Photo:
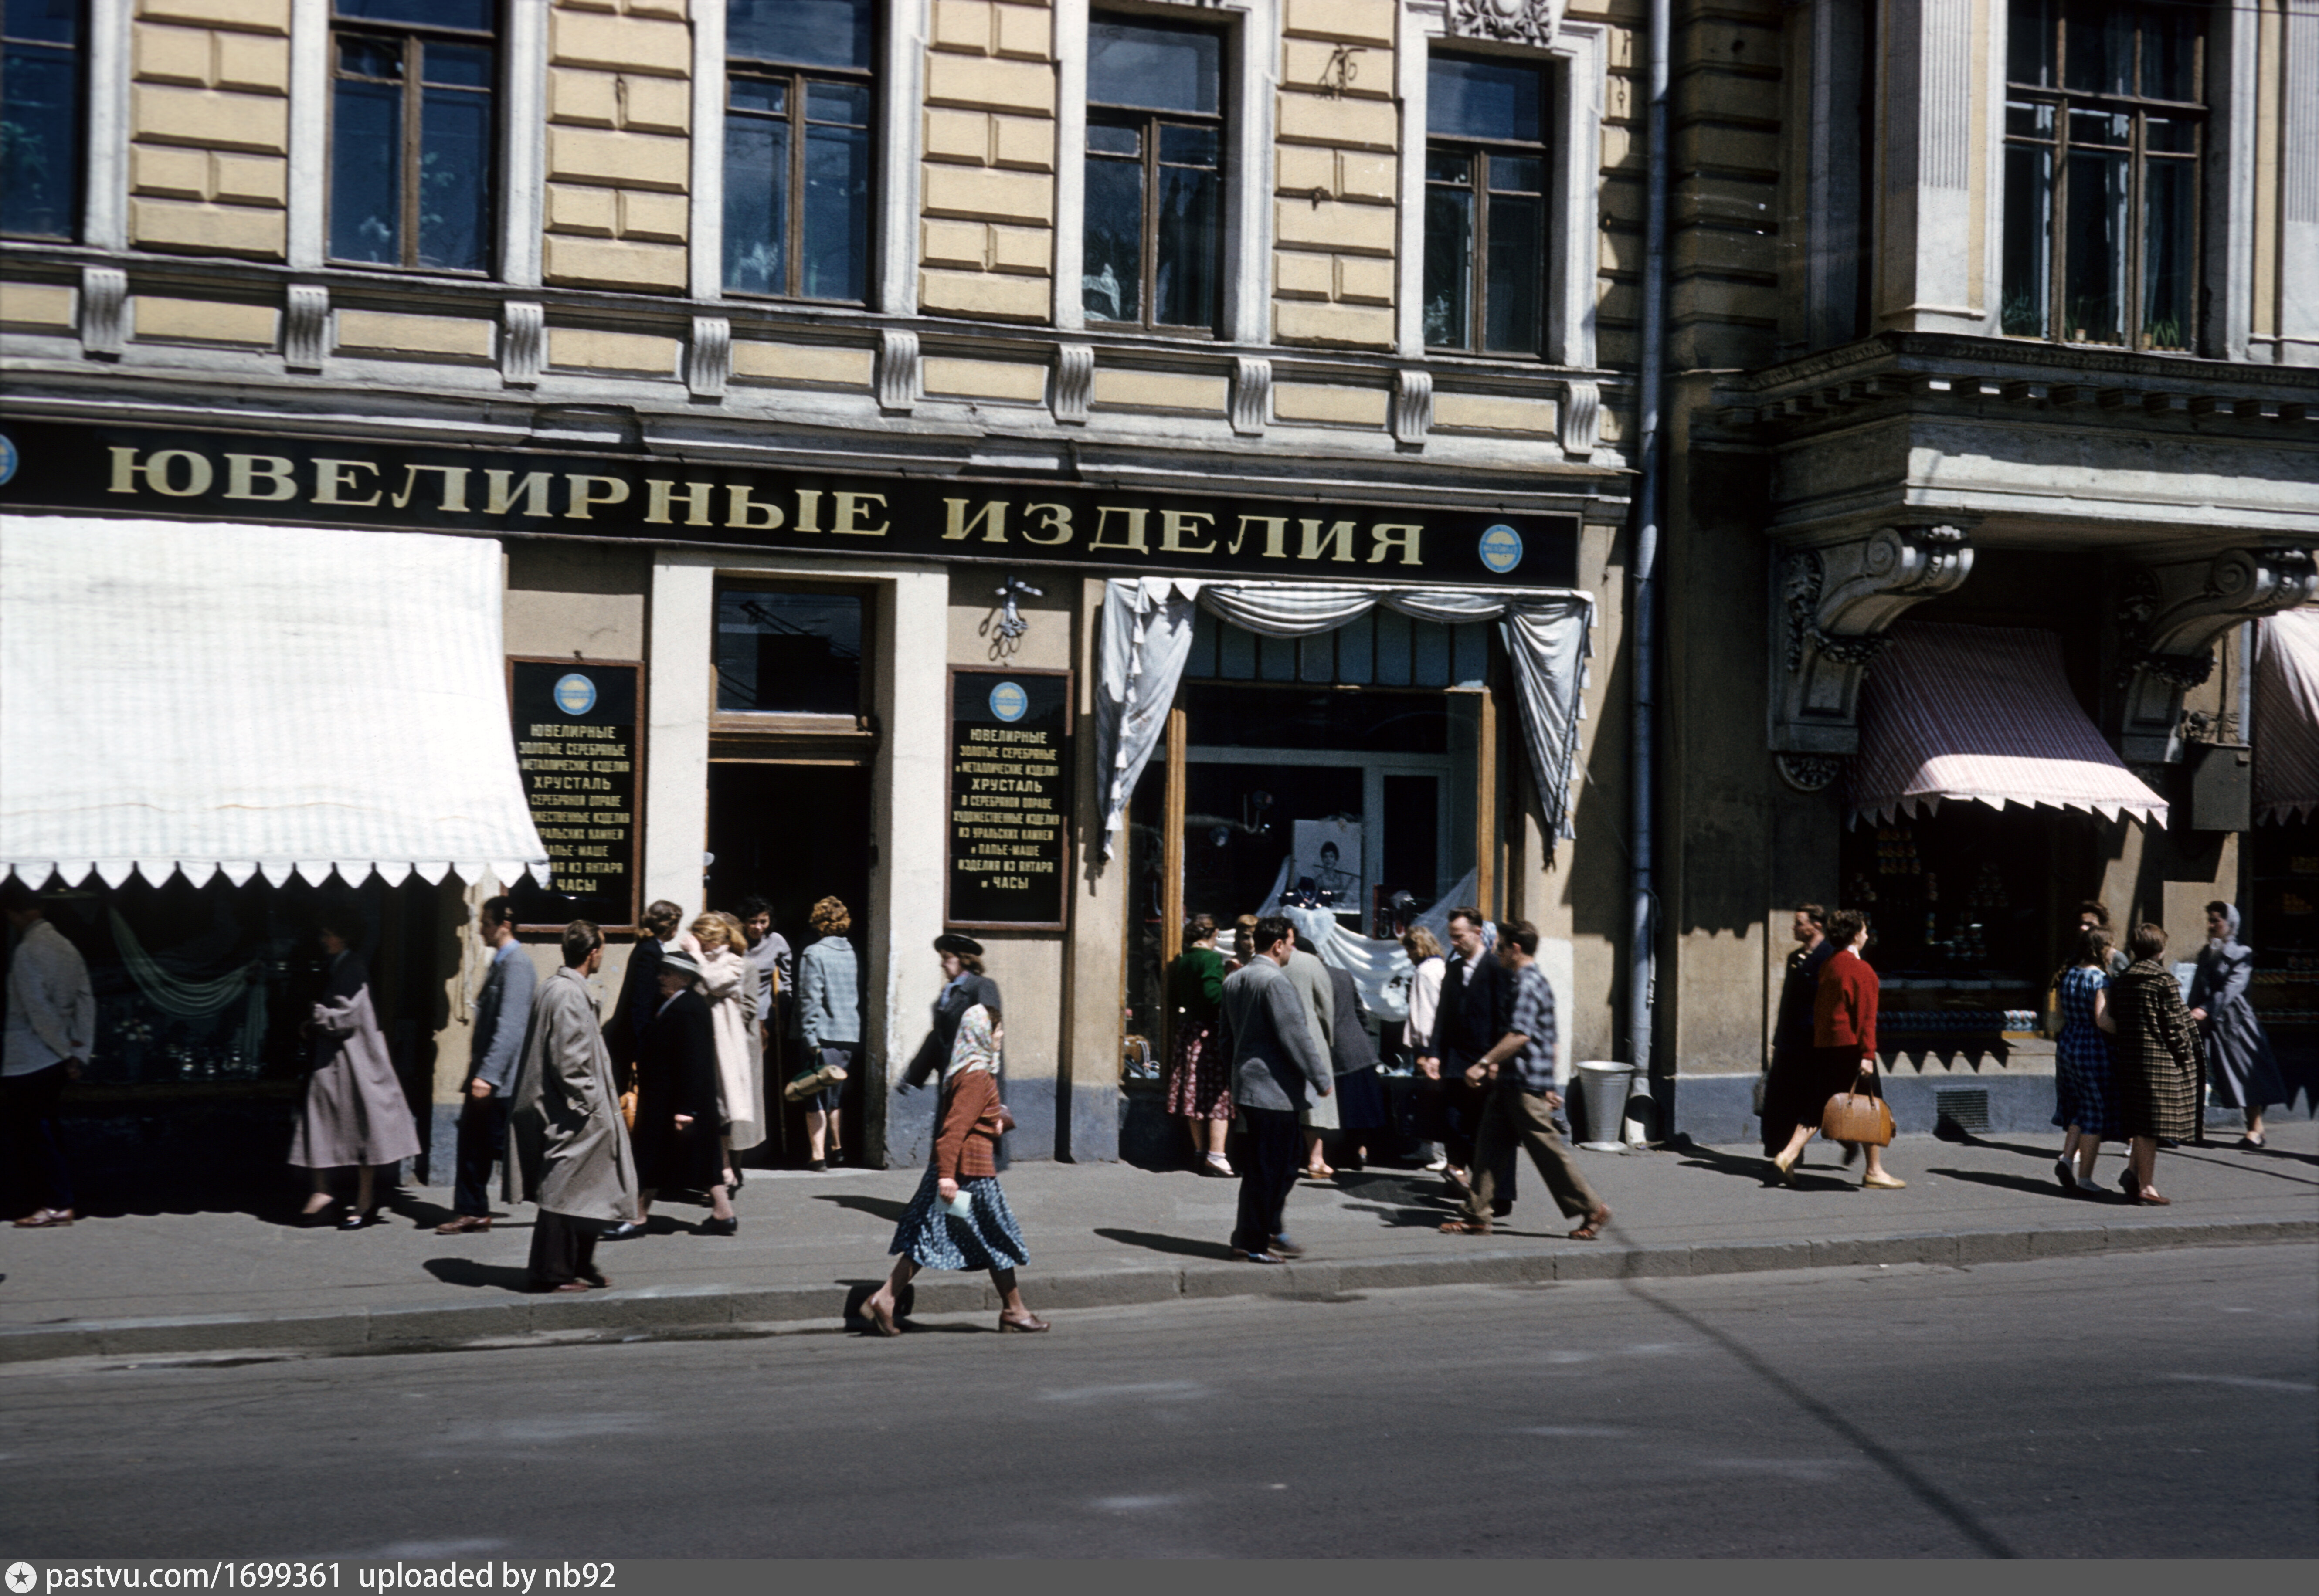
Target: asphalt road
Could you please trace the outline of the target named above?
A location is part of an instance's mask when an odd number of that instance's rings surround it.
[[[895,1342],[820,1330],[764,1339],[230,1363],[30,1365],[0,1373],[0,1556],[2290,1556],[2319,1555],[2319,1254],[2288,1248],[2185,1250],[1956,1269],[1914,1267],[1387,1293],[1315,1302],[1243,1299],[1063,1314],[1046,1338],[999,1337],[986,1321],[933,1323]]]

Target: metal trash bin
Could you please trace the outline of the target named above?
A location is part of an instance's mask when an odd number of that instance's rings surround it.
[[[1625,1147],[1621,1138],[1626,1105],[1636,1071],[1631,1064],[1614,1061],[1589,1061],[1577,1064],[1574,1071],[1579,1082],[1581,1101],[1580,1147],[1590,1151],[1623,1151]]]

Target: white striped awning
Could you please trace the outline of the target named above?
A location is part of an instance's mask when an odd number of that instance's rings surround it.
[[[13,514],[0,518],[0,876],[122,883],[134,872],[157,886],[179,871],[188,879],[346,879],[497,876],[504,883],[547,859],[522,789],[511,738],[501,638],[501,548],[493,540],[411,534]]]
[[[2258,822],[2305,818],[2319,804],[2319,608],[2290,610],[2264,619],[2258,626],[2253,708],[2253,793]]]
[[[1958,801],[2084,810],[2114,818],[2123,815],[2163,826],[2168,803],[2129,771],[2083,710],[2067,681],[2060,636],[2048,631],[1906,621],[1892,627],[1888,645],[1870,667],[1860,699],[1860,749],[1850,768],[1848,794],[1853,814],[1883,819]]]

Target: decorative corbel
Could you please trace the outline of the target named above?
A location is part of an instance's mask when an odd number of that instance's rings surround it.
[[[1864,673],[1885,643],[1889,627],[1912,606],[1959,588],[1972,569],[1969,521],[1954,520],[1883,527],[1863,538],[1789,551],[1784,560],[1775,561],[1770,745],[1778,754],[1824,756],[1782,762],[1782,775],[1803,790],[1818,790],[1835,778],[1826,761],[1858,752],[1858,693]]]
[[[2309,547],[2281,545],[2229,549],[2210,558],[2134,567],[2129,577],[2118,622],[2119,658],[2116,683],[2125,693],[2119,729],[2121,755],[2129,762],[2173,763],[2183,759],[2183,702],[2186,692],[2205,683],[2214,670],[2214,645],[2240,623],[2301,606],[2319,591],[2319,568]]]

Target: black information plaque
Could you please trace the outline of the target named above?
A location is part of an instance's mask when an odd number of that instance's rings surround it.
[[[1064,928],[1071,783],[1070,675],[1068,672],[953,670],[951,678],[952,763],[945,924],[956,929]]]
[[[551,859],[552,880],[545,889],[528,879],[512,890],[520,923],[528,928],[560,927],[574,919],[590,919],[608,929],[630,929],[636,924],[640,786],[637,758],[642,666],[636,663],[518,658],[510,660],[511,719],[519,771],[533,816]]]

